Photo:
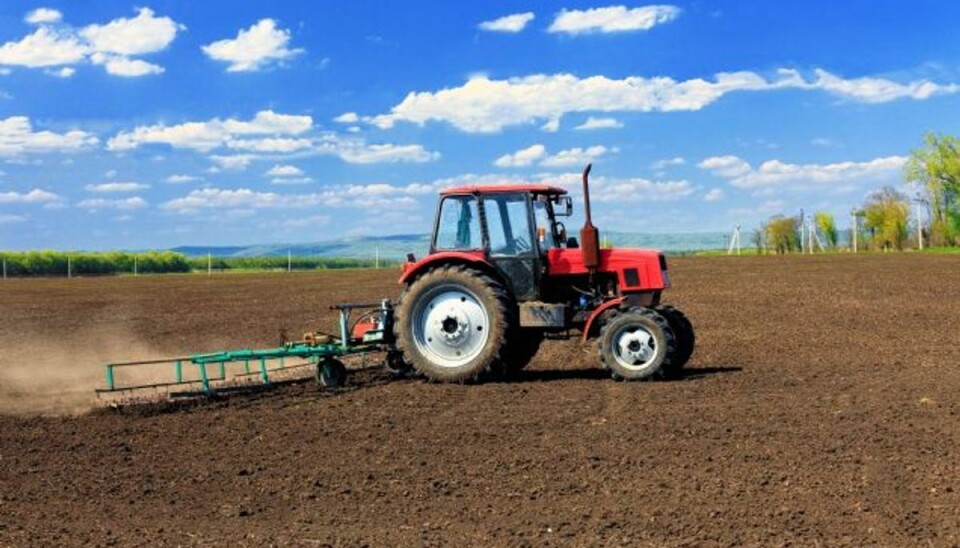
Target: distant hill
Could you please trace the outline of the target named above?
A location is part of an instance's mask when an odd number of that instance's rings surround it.
[[[389,260],[402,260],[409,252],[421,258],[429,248],[429,237],[425,234],[409,234],[378,237],[355,237],[311,243],[283,244],[261,244],[245,246],[182,246],[171,249],[189,256],[242,257],[267,257],[292,255],[297,257],[374,258],[378,253],[381,258]],[[669,253],[677,253],[725,248],[730,235],[718,232],[663,234],[608,232],[600,231],[602,243],[617,247],[638,247],[659,249]]]

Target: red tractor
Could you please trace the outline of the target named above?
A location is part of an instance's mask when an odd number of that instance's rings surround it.
[[[671,286],[664,254],[645,249],[600,249],[597,230],[591,223],[588,181],[590,165],[582,172],[586,222],[578,239],[569,237],[560,218],[572,215],[572,201],[563,188],[542,184],[464,186],[442,190],[428,255],[419,261],[409,254],[400,281],[404,288],[391,320],[396,349],[391,360],[395,367],[410,366],[432,380],[454,382],[476,380],[491,374],[510,374],[526,366],[548,334],[561,337],[573,330],[581,332],[583,342],[596,338],[600,363],[617,379],[634,380],[675,376],[693,354],[695,337],[692,325],[680,310],[661,303],[661,292]]]

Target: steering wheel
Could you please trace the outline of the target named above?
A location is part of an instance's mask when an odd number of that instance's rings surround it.
[[[519,251],[529,251],[532,249],[529,243],[521,236],[515,238],[513,243],[515,248]]]

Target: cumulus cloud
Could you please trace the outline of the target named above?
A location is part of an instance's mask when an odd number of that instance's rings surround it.
[[[154,11],[149,8],[139,8],[137,15],[132,18],[118,18],[103,25],[93,24],[81,29],[79,34],[85,39],[93,51],[124,56],[142,55],[162,51],[174,40],[178,31],[185,28],[168,17],[156,17]]]
[[[64,79],[72,77],[76,72],[74,68],[70,67],[62,67],[58,69],[49,69],[44,72],[51,76]]]
[[[597,190],[591,193],[591,200],[600,203],[653,202],[676,201],[689,197],[695,193],[695,188],[689,181],[683,180],[656,181],[638,177],[636,178],[597,178],[591,180],[591,186]]]
[[[590,116],[584,123],[574,128],[574,129],[579,130],[610,129],[619,129],[624,127],[623,124],[614,118],[608,117],[596,117]]]
[[[140,197],[132,197],[124,199],[110,199],[100,198],[83,200],[77,203],[77,208],[85,209],[93,211],[106,209],[123,210],[132,210],[145,208],[149,205],[147,201]]]
[[[23,222],[29,219],[24,215],[0,214],[0,224],[11,224]]]
[[[195,176],[178,174],[168,176],[165,180],[165,182],[171,184],[180,184],[192,182],[201,180],[204,178]]]
[[[724,195],[723,189],[715,188],[708,191],[704,196],[704,201],[709,202],[715,202],[723,199]]]
[[[248,29],[239,31],[235,39],[226,39],[214,42],[202,47],[203,52],[212,59],[229,63],[227,72],[245,72],[256,71],[282,62],[302,53],[304,49],[292,49],[288,47],[290,40],[290,31],[285,29],[278,29],[276,21],[268,18],[259,21]]]
[[[515,33],[521,32],[535,17],[534,12],[525,12],[505,16],[492,20],[482,22],[477,26],[481,30],[492,32]]]
[[[739,188],[754,189],[803,184],[819,184],[889,178],[899,175],[906,161],[906,157],[900,156],[881,157],[861,162],[848,161],[826,164],[796,164],[786,163],[779,160],[771,160],[764,162],[757,168],[752,167],[749,163],[735,156],[721,156],[706,159],[698,165],[720,177],[728,179],[731,185]]]
[[[250,210],[282,208],[287,209],[295,208],[308,209],[320,206],[341,207],[409,206],[417,204],[414,198],[419,189],[411,185],[400,186],[379,183],[367,185],[345,185],[327,188],[320,192],[296,194],[284,194],[273,192],[262,192],[244,188],[238,189],[228,189],[210,188],[194,190],[184,197],[174,199],[160,205],[161,210],[190,214],[206,210]]]
[[[265,153],[290,153],[311,148],[313,140],[305,138],[275,138],[245,139],[231,140],[227,142],[227,146],[232,149],[243,150]]]
[[[24,19],[26,23],[35,25],[57,23],[62,20],[62,13],[58,10],[42,7],[29,12]]]
[[[557,14],[553,22],[547,30],[552,33],[562,33],[574,35],[588,33],[610,33],[648,30],[657,25],[668,23],[676,19],[681,13],[680,8],[670,5],[653,5],[630,9],[621,5],[583,10],[563,10]]]
[[[13,116],[0,121],[0,157],[15,157],[30,153],[69,152],[73,152],[89,148],[98,144],[99,140],[91,134],[80,130],[74,130],[63,133],[56,133],[49,131],[34,131],[30,119],[24,116]]]
[[[51,192],[36,188],[26,193],[10,192],[0,192],[0,203],[11,204],[50,204],[62,202],[64,198]]]
[[[905,98],[920,100],[936,95],[960,92],[959,84],[939,84],[924,80],[903,84],[879,78],[844,79],[822,70],[814,71],[814,78],[808,80],[795,70],[779,70],[772,79],[749,71],[716,74],[712,80],[697,78],[681,81],[672,78],[631,76],[621,79],[598,76],[581,78],[571,74],[535,75],[499,80],[482,75],[473,76],[460,87],[410,93],[388,113],[361,119],[384,129],[391,128],[399,121],[422,125],[431,121],[446,122],[465,132],[488,133],[501,131],[505,127],[545,121],[556,125],[564,114],[580,112],[664,112],[701,110],[729,93],[751,91],[755,92],[791,89],[824,91],[843,98],[868,103],[878,103]]]
[[[552,168],[578,166],[588,163],[594,159],[610,152],[615,152],[617,149],[609,149],[603,146],[595,146],[584,148],[577,147],[560,151],[553,155],[549,155],[545,146],[541,144],[536,144],[511,154],[502,155],[493,162],[495,166],[505,168],[526,167],[535,164],[544,167]]]
[[[170,126],[159,124],[148,126],[139,126],[130,131],[122,131],[108,141],[107,146],[109,150],[130,150],[146,144],[165,144],[175,148],[185,148],[206,152],[222,147],[228,147],[237,136],[256,135],[298,135],[311,129],[313,122],[310,116],[281,114],[268,110],[258,112],[251,120],[223,119],[216,118],[203,122],[191,122]],[[256,149],[256,144],[250,141],[236,141],[241,144],[236,148]],[[269,138],[263,146],[269,147]]]
[[[55,30],[50,28],[43,27],[18,41],[7,42],[0,46],[0,65],[17,66],[33,68],[75,64],[83,60],[89,51],[88,46],[72,34]]]
[[[131,192],[143,190],[150,188],[150,185],[134,182],[110,182],[106,183],[85,185],[86,191],[101,193],[126,192]]]
[[[511,154],[507,154],[497,158],[494,162],[495,166],[503,168],[522,167],[529,166],[536,161],[541,159],[546,156],[546,149],[544,145],[540,144],[535,144],[531,146]]]
[[[340,115],[332,120],[339,123],[350,124],[358,123],[359,119],[357,113],[353,112],[347,112]]]
[[[666,158],[655,161],[651,164],[651,169],[656,170],[663,170],[670,167],[675,167],[683,165],[687,162],[683,157],[679,157]]]
[[[598,145],[585,148],[580,147],[563,150],[555,154],[542,159],[539,164],[544,167],[563,167],[582,166],[610,152],[616,152],[618,149],[608,149],[607,147]]]
[[[391,144],[368,144],[363,141],[337,140],[333,142],[327,141],[318,147],[318,152],[334,154],[347,163],[360,164],[389,163],[425,163],[435,161],[440,158],[440,153],[426,150],[422,145],[416,144],[403,145]]]
[[[292,165],[282,165],[276,164],[264,174],[268,176],[279,177],[300,177],[304,175],[303,171],[297,167]]]
[[[0,46],[0,65],[32,68],[62,66],[60,71],[46,71],[53,76],[66,77],[72,76],[74,70],[72,66],[85,61],[104,66],[108,74],[129,77],[163,73],[163,67],[132,57],[155,53],[166,49],[184,27],[168,17],[157,17],[151,8],[139,8],[135,17],[115,19],[105,24],[94,24],[78,29],[60,23],[62,16],[60,12],[47,8],[41,8],[29,13],[26,18],[27,22],[41,27],[18,41],[10,41]]]

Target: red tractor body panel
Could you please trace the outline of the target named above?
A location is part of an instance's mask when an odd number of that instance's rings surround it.
[[[476,251],[455,251],[439,252],[431,254],[415,262],[407,262],[402,265],[402,273],[398,283],[403,286],[416,278],[418,274],[431,268],[436,264],[440,263],[457,262],[469,264],[482,264],[488,267],[492,267],[486,259],[486,254],[482,251],[478,250]]]
[[[597,272],[617,274],[619,290],[625,294],[630,293],[662,290],[668,288],[670,284],[662,254],[655,250],[621,248],[617,249],[601,249]],[[559,248],[548,250],[547,257],[548,276],[578,275],[587,274],[588,270],[584,264],[580,248]]]

